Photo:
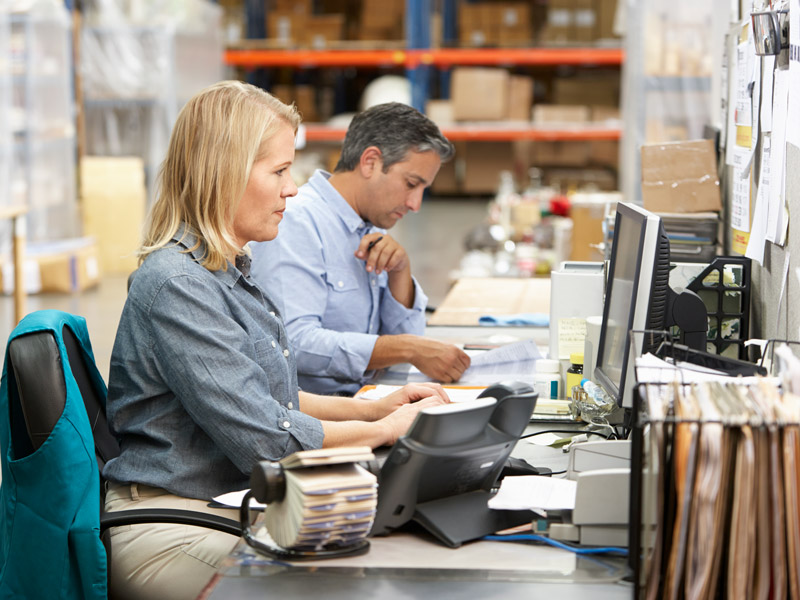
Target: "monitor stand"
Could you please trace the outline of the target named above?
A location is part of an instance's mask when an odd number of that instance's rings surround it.
[[[412,519],[450,548],[457,548],[464,542],[476,539],[509,528],[532,522],[535,515],[531,510],[493,510],[488,507],[488,500],[492,497],[492,493],[482,490],[470,492],[417,504],[416,510]]]

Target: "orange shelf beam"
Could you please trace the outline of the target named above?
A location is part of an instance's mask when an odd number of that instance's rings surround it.
[[[535,66],[582,65],[599,65],[608,66],[621,65],[624,59],[624,51],[620,48],[607,48],[587,47],[584,48],[460,48],[417,51],[412,55],[412,59],[418,59],[421,64],[429,64],[441,67],[448,67],[462,65],[531,65]]]
[[[471,126],[443,127],[442,132],[450,141],[515,141],[519,140],[542,141],[615,141],[621,139],[621,130],[617,128],[598,128],[562,129],[534,127],[506,128],[498,128]]]
[[[313,67],[380,66],[405,66],[409,61],[407,52],[402,50],[293,50],[271,49],[227,49],[225,53],[225,61],[228,65],[248,68],[269,67],[288,67],[309,68]]]
[[[560,129],[523,126],[515,128],[463,125],[443,128],[442,132],[450,141],[510,141],[521,140],[544,141],[618,141],[621,137],[621,130],[617,128],[595,127],[576,129]],[[338,142],[344,139],[346,129],[329,127],[325,125],[308,123],[306,127],[306,140],[311,141]]]
[[[427,50],[297,50],[275,49],[229,49],[225,51],[225,61],[228,65],[248,68],[267,67],[295,67],[299,68],[356,66],[365,67],[398,66],[412,68],[422,65],[432,65],[440,67],[450,67],[460,65],[531,65],[535,66],[580,65],[599,65],[606,66],[621,65],[625,55],[621,48],[605,48],[587,47],[583,48],[469,48]]]

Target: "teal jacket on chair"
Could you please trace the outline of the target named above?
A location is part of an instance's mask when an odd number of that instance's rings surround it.
[[[13,370],[9,369],[9,354],[7,346],[0,388],[0,446],[2,469],[0,488],[0,598],[107,598],[106,554],[99,535],[100,507],[100,481],[92,433],[82,398],[70,368],[62,335],[63,326],[67,325],[78,339],[82,350],[90,360],[85,361],[95,367],[85,319],[58,311],[47,310],[33,313],[25,317],[14,330],[9,339],[36,331],[51,331],[57,341],[66,382],[66,401],[64,410],[47,440],[36,451],[27,443],[27,433],[22,419],[10,419],[12,414],[21,415]],[[90,375],[96,388],[105,392],[105,384],[95,368],[90,368]]]

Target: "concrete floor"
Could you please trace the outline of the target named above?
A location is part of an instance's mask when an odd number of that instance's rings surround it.
[[[406,249],[411,259],[413,272],[425,290],[431,306],[438,306],[451,286],[450,272],[457,268],[464,251],[464,238],[471,229],[485,220],[487,211],[487,201],[479,199],[427,199],[418,214],[406,216],[390,232]],[[27,312],[44,309],[57,309],[86,317],[98,368],[107,380],[111,352],[118,322],[125,301],[127,275],[103,276],[100,286],[82,293],[68,294],[41,294],[28,296]],[[5,350],[5,341],[13,328],[13,302],[11,296],[0,296],[0,336]]]

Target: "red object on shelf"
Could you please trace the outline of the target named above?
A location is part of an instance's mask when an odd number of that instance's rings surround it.
[[[569,216],[570,206],[570,202],[568,197],[560,194],[559,195],[553,196],[550,201],[549,208],[551,214],[564,217]]]

